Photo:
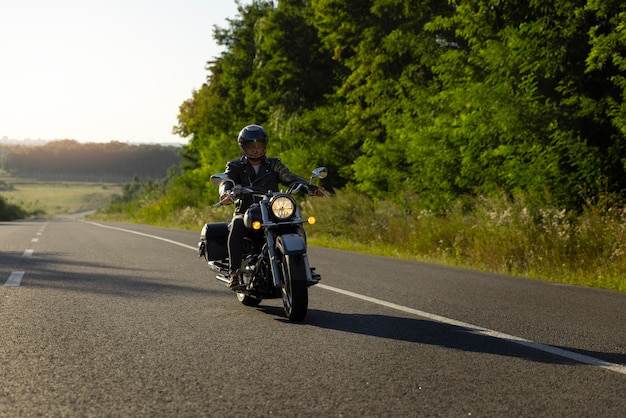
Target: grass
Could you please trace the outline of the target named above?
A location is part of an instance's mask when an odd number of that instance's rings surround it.
[[[341,192],[332,199],[307,200],[304,204],[305,209],[319,214],[319,224],[310,229],[310,243],[364,252],[533,278],[556,282],[621,291],[626,292],[626,207],[608,197],[588,204],[581,213],[573,213],[535,201],[528,196],[479,198],[461,201],[449,208],[444,215],[426,211],[412,212],[399,205],[386,202],[375,202],[357,193]]]
[[[121,184],[70,182],[50,182],[27,179],[14,178],[7,176],[0,176],[0,180],[6,185],[5,190],[0,191],[0,195],[9,203],[20,206],[33,216],[51,218],[63,214],[69,214],[96,210],[109,204],[114,195],[120,195],[122,188]]]
[[[546,199],[525,195],[466,198],[449,207],[445,213],[411,210],[409,206],[387,201],[374,201],[359,193],[339,190],[333,197],[325,199],[309,198],[300,200],[303,216],[315,215],[319,220],[315,225],[306,227],[310,244],[328,247],[526,277],[550,281],[626,292],[626,207],[622,201],[606,196],[587,204],[580,213],[570,212],[545,203]],[[232,212],[232,207],[213,208],[210,203],[200,208],[189,206],[177,209],[167,196],[156,196],[150,200],[127,202],[127,211],[111,213],[102,212],[97,215],[100,219],[137,222],[199,231],[205,222],[227,221]]]

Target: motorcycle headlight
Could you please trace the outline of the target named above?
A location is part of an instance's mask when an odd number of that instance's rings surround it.
[[[280,220],[284,220],[289,218],[295,213],[296,205],[294,199],[290,197],[285,195],[275,197],[270,203],[270,206],[273,216]]]

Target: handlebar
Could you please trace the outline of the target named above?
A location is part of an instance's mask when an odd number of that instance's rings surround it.
[[[268,195],[269,191],[262,191],[260,188],[252,186],[248,187],[248,186],[235,185],[233,188],[225,192],[226,196],[213,206],[220,206],[224,205],[226,201],[240,199],[243,195],[250,194],[254,196],[260,197],[264,197]]]
[[[271,195],[274,191],[258,188],[260,187],[250,186],[234,185],[233,188],[225,192],[228,195],[212,206],[218,207],[224,205],[228,200],[233,201],[242,197],[247,194],[262,198]],[[313,196],[318,188],[311,184],[299,183],[292,183],[286,192],[288,194],[294,194],[299,192],[303,187],[308,195]],[[327,192],[323,190],[323,196],[330,196]]]

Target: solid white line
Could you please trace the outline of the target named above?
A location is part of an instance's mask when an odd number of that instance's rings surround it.
[[[474,333],[485,335],[500,339],[516,344],[521,345],[552,354],[585,364],[602,368],[626,375],[626,366],[619,364],[608,362],[603,360],[532,341],[493,330],[419,310],[400,305],[390,302],[345,290],[326,285],[319,283],[316,287],[365,301],[396,310],[429,319],[434,321],[464,328]],[[92,222],[86,222],[103,228],[116,230],[156,239],[196,251],[195,247],[157,236],[121,228],[104,225]]]
[[[139,232],[122,228],[115,227],[109,226],[104,225],[93,222],[85,222],[99,227],[109,229],[116,230],[129,233],[151,238],[169,243],[180,246],[184,248],[195,250],[197,251],[197,248],[192,246],[181,243],[171,240],[157,236]]]
[[[33,255],[34,251],[33,249],[28,249],[24,251],[23,256],[28,257]]]
[[[316,287],[321,288],[358,299],[373,303],[396,310],[422,317],[438,322],[456,326],[464,328],[474,333],[485,335],[528,347],[582,363],[614,371],[626,375],[626,366],[619,364],[608,362],[603,360],[532,341],[515,336],[463,322],[396,304],[375,298],[322,284],[318,284]]]
[[[5,282],[4,286],[19,286],[23,277],[25,273],[24,271],[15,271],[10,274],[9,279]]]

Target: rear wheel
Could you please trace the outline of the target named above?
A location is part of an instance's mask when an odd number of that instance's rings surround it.
[[[301,321],[306,317],[308,306],[308,296],[306,276],[306,269],[304,257],[301,255],[285,255],[281,268],[283,274],[284,284],[282,291],[282,295],[284,310],[287,317],[293,321]]]

